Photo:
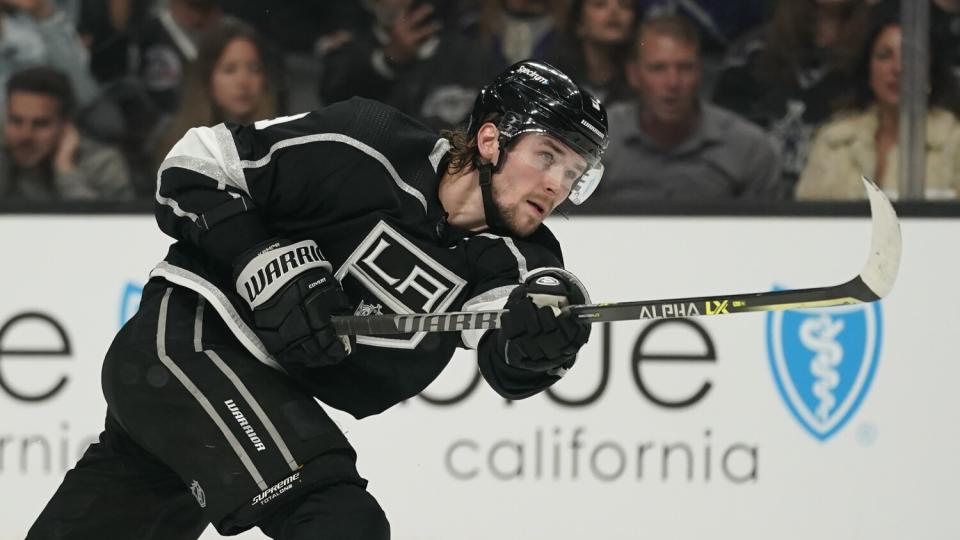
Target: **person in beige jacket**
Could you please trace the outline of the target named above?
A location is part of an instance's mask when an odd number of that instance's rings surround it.
[[[819,129],[814,139],[807,163],[795,190],[796,199],[843,200],[862,199],[867,197],[859,178],[864,175],[873,180],[891,197],[896,197],[898,189],[898,138],[901,30],[894,13],[881,11],[874,14],[874,28],[857,65],[850,107]],[[932,55],[926,149],[926,199],[957,199],[960,195],[960,123],[957,113],[960,109],[956,84],[938,57],[938,47],[931,46]]]

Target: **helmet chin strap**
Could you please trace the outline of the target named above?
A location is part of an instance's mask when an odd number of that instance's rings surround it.
[[[494,202],[492,191],[492,182],[493,174],[499,170],[505,157],[505,153],[501,153],[501,158],[496,166],[491,163],[483,163],[478,166],[479,178],[479,184],[481,188],[485,220],[488,227],[489,231],[497,235],[506,236],[511,234],[503,219],[500,211]]]

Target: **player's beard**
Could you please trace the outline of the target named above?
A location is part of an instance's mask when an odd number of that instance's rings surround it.
[[[518,237],[526,237],[533,233],[539,226],[541,222],[536,222],[531,225],[526,225],[522,224],[519,214],[519,210],[516,206],[508,208],[500,202],[500,193],[498,188],[498,184],[495,180],[491,185],[493,202],[499,215],[499,221],[514,235]]]

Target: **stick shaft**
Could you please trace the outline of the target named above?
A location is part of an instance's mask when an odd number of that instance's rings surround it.
[[[829,287],[716,296],[568,306],[567,310],[584,323],[591,323],[627,320],[658,319],[699,316],[711,316],[738,313],[846,305],[873,301],[879,298],[858,277],[845,284]],[[475,329],[495,329],[500,327],[500,318],[504,310],[456,312],[433,314],[376,315],[358,317],[333,317],[333,323],[339,335],[355,334],[368,335],[410,333],[423,331],[432,332],[459,331]]]

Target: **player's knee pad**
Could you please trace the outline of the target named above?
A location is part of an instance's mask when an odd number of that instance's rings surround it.
[[[261,529],[273,538],[286,540],[390,540],[390,527],[384,512],[374,497],[363,488],[357,485],[346,483],[342,483],[320,488],[301,499],[299,503],[280,511],[266,523],[261,525]]]

